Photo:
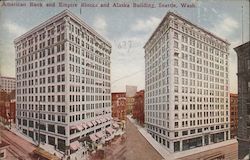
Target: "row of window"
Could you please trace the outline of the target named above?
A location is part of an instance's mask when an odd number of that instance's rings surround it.
[[[54,37],[49,39],[48,39],[46,44],[46,41],[44,41],[40,43],[38,44],[40,45],[35,45],[33,49],[33,46],[32,46],[29,48],[17,53],[17,58],[21,60],[23,59],[23,63],[30,62],[38,58],[39,57],[35,54],[29,54],[43,49],[46,47],[50,47],[54,49],[55,45],[55,39]],[[58,43],[64,40],[65,38],[65,36],[63,32],[62,34],[58,35],[57,36],[57,40],[56,42]],[[60,44],[55,47],[57,47],[57,51],[58,53],[61,49],[63,52],[64,48],[64,42],[61,46]],[[28,52],[28,56],[26,56],[27,54],[27,50]],[[50,53],[47,54],[50,55]],[[41,56],[40,57],[41,59]]]
[[[92,45],[93,45],[95,41],[95,46],[99,48],[99,49],[104,51],[108,53],[111,53],[111,48],[104,42],[97,37],[94,38],[92,35],[94,35],[87,30],[84,30],[80,29],[79,24],[70,23],[69,26],[70,35],[69,37],[72,41],[77,40],[75,41],[79,43],[81,37],[82,41],[84,39]],[[75,38],[71,36],[75,36],[74,35],[76,36],[78,40],[74,39]],[[84,26],[83,28],[85,28]]]
[[[219,118],[200,119],[198,120],[180,121],[182,122],[176,121],[174,123],[174,128],[189,127],[194,127],[204,125],[209,125],[213,124],[224,123],[229,121],[229,118],[227,117],[221,117]],[[150,124],[154,124],[165,128],[170,128],[170,124],[169,119],[164,120],[160,119],[156,119],[153,115],[152,117],[147,116],[145,117],[146,123]]]
[[[60,34],[60,32],[64,32],[65,26],[65,24],[63,23],[58,25],[57,26],[55,30],[55,27],[51,28],[52,29],[47,29],[47,32],[42,29],[39,31],[38,30],[38,35],[35,36],[30,38],[27,40],[21,40],[17,46],[16,47],[17,51],[21,51],[19,50],[24,49],[27,47],[33,46],[33,45],[46,39],[46,33],[48,38],[49,36],[49,39],[52,35],[52,37],[56,34],[54,33]]]
[[[54,65],[56,63],[64,62],[65,60],[65,54],[63,53],[64,54],[59,54],[56,56],[48,57],[46,60],[45,58],[38,61],[33,62],[35,63],[31,63],[21,66],[23,67],[19,66],[17,68],[17,73],[18,73],[22,72],[22,76],[22,77],[27,78],[27,73],[23,73],[24,72],[30,71],[30,70],[43,67],[50,65]],[[17,75],[20,76],[21,76],[21,74]],[[29,76],[30,78],[30,75]]]
[[[18,119],[21,118],[25,118],[34,119],[39,120],[37,119],[43,120],[61,123],[65,123],[65,116],[63,115],[55,115],[40,113],[40,119],[39,117],[39,113],[32,112],[22,111],[17,111],[17,115]],[[27,123],[23,123],[24,126],[27,126]],[[33,125],[29,125],[29,127],[33,127]]]

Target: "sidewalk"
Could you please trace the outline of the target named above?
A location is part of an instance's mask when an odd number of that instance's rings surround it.
[[[173,160],[181,158],[184,158],[189,156],[193,156],[198,154],[202,154],[206,153],[208,156],[210,152],[211,151],[219,149],[220,149],[223,147],[229,146],[238,143],[236,139],[232,139],[218,143],[216,143],[201,147],[199,147],[192,149],[184,151],[172,153],[169,152],[162,146],[152,138],[152,137],[143,127],[139,126],[135,120],[130,117],[132,116],[127,116],[128,119],[136,126],[138,130],[144,137],[157,151],[164,159],[169,160]]]
[[[154,140],[150,134],[142,127],[138,125],[136,120],[134,120],[129,114],[127,117],[130,121],[131,122],[136,126],[138,130],[141,134],[155,149],[165,160],[172,160],[170,153],[165,149],[160,144]]]

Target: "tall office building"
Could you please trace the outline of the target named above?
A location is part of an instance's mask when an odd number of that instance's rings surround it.
[[[230,136],[229,101],[229,86],[228,71],[229,43],[206,30],[192,23],[178,14],[168,12],[144,46],[145,53],[145,122],[147,131],[152,135],[152,137],[171,153],[189,150],[197,147],[206,146],[211,144],[229,140]],[[224,155],[219,155],[215,158],[228,158]]]
[[[111,44],[85,23],[79,18],[67,10],[63,11],[32,29],[15,40],[16,60],[16,71],[17,83],[16,97],[17,111],[16,115],[17,123],[17,129],[25,135],[33,139],[34,141],[39,142],[39,134],[41,142],[51,145],[55,148],[74,158],[74,156],[79,158],[83,155],[84,143],[80,143],[87,137],[91,139],[93,144],[97,144],[104,138],[105,130],[111,126],[111,103],[110,80],[110,66]],[[39,120],[40,122],[40,130],[39,127]]]
[[[239,158],[242,159],[247,155],[248,155],[248,159],[250,159],[250,41],[249,41],[233,49],[237,52],[238,62],[238,74],[237,72],[238,78],[238,132],[237,137],[239,144]]]
[[[0,76],[0,91],[3,91],[9,93],[14,90],[15,92],[16,86],[16,79],[17,78],[11,77]]]

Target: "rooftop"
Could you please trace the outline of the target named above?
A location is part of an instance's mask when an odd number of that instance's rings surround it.
[[[65,10],[64,10],[58,14],[50,18],[39,25],[33,28],[24,34],[20,36],[14,40],[14,43],[16,43],[24,38],[28,37],[29,36],[34,32],[36,32],[38,31],[47,25],[65,16],[68,16],[76,20],[78,21],[76,22],[83,24],[84,28],[85,26],[87,30],[93,34],[96,35],[102,40],[109,45],[110,48],[111,46],[111,44],[98,33],[92,28],[88,25],[81,19],[74,14],[70,11],[67,9]]]
[[[228,41],[217,36],[206,29],[195,24],[191,22],[191,21],[177,13],[171,12],[170,11],[166,13],[166,14],[160,23],[151,35],[150,37],[144,46],[145,49],[145,47],[149,42],[150,41],[152,40],[153,36],[157,31],[160,27],[170,15],[177,17],[189,24],[193,25],[197,28],[203,31],[207,34],[217,38],[218,39],[222,41],[227,44],[231,44]]]
[[[242,44],[234,48],[234,49],[237,53],[238,54],[246,49],[246,52],[247,50],[250,55],[250,41],[247,42]]]
[[[2,76],[0,74],[0,78],[11,79],[15,80],[17,78],[15,77]]]

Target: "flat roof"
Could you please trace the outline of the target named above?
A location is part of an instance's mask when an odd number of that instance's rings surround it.
[[[195,24],[186,18],[185,18],[178,14],[170,11],[168,11],[160,23],[151,35],[147,42],[145,44],[143,48],[145,48],[145,47],[153,37],[154,35],[160,27],[163,24],[167,17],[170,17],[168,16],[172,15],[179,18],[187,23],[192,25],[208,34],[222,41],[227,44],[231,44],[228,41],[217,36],[206,29]]]
[[[250,41],[249,41],[247,42],[246,42],[234,48],[235,51],[237,51],[241,49],[246,47],[250,47]],[[250,51],[249,50],[249,52],[250,52]]]
[[[47,20],[43,22],[35,27],[31,29],[22,35],[18,37],[14,40],[14,43],[16,43],[24,38],[28,37],[29,36],[34,32],[36,32],[38,31],[47,25],[47,24],[55,21],[62,16],[66,16],[67,15],[76,20],[85,27],[93,34],[95,35],[103,41],[109,45],[109,47],[111,47],[111,43],[109,42],[103,37],[98,33],[91,27],[85,23],[85,22],[70,11],[67,9],[66,9],[61,12],[53,16]]]
[[[12,79],[16,79],[16,77],[12,77],[4,76],[0,76],[0,78]]]

